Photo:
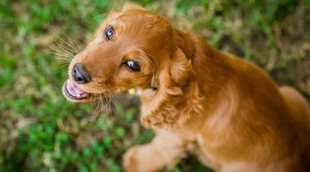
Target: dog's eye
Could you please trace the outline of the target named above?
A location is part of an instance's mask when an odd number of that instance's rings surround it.
[[[140,66],[138,62],[131,60],[127,60],[129,61],[125,61],[123,64],[127,66],[127,67],[133,71],[140,71],[141,70]]]
[[[114,35],[114,30],[112,26],[108,26],[105,30],[105,36],[107,40],[110,40]]]

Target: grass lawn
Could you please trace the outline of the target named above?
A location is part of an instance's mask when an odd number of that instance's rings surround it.
[[[66,42],[77,44],[80,51],[92,37],[93,32],[106,15],[109,10],[121,7],[124,1],[120,0],[27,0],[23,1],[1,0],[0,5],[0,150],[0,172],[23,171],[103,171],[120,172],[122,155],[127,148],[134,144],[140,144],[148,142],[152,137],[152,132],[141,127],[138,120],[139,111],[138,106],[139,102],[137,98],[129,95],[122,95],[115,97],[115,102],[109,102],[101,101],[89,104],[74,104],[66,101],[61,92],[62,83],[67,77],[67,63],[57,60],[57,56],[66,55],[73,56],[77,53]],[[186,0],[157,1],[153,0],[136,0],[135,2],[144,6],[150,10],[168,17],[175,27],[184,30],[191,30],[201,35],[213,45],[224,51],[229,52],[256,63],[272,75],[279,85],[289,84],[297,88],[309,99],[310,95],[310,32],[309,0],[264,0],[260,1],[226,0],[198,0],[194,1]],[[173,169],[163,171],[209,171],[194,158],[190,156]],[[55,56],[55,46],[60,52]]]

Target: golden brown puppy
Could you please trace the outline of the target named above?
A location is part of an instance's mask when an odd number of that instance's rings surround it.
[[[165,18],[147,11],[141,7],[133,5],[125,5],[122,11],[111,13],[98,29],[93,40],[89,43],[87,47],[72,60],[69,67],[69,80],[64,84],[63,93],[70,100],[76,102],[84,102],[91,101],[106,93],[115,93],[133,88],[141,89],[142,112],[141,121],[144,126],[155,129],[156,136],[151,143],[131,148],[124,157],[124,167],[127,171],[138,172],[156,171],[166,167],[171,167],[184,157],[185,152],[190,151],[195,152],[201,162],[217,171],[242,172],[298,172],[310,170],[310,112],[308,103],[297,91],[289,87],[278,88],[269,76],[255,65],[228,54],[223,53],[212,47],[199,37],[193,34],[181,32],[173,28]]]

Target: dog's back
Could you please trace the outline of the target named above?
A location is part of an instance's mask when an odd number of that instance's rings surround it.
[[[291,87],[287,86],[280,87],[280,92],[288,106],[291,112],[294,116],[292,117],[302,126],[300,132],[303,132],[302,128],[303,129],[306,136],[303,138],[305,138],[304,142],[305,146],[305,150],[303,155],[302,156],[300,161],[304,162],[305,167],[303,167],[306,171],[310,169],[310,126],[308,125],[310,122],[310,108],[308,103],[306,100],[298,91]]]
[[[279,88],[265,72],[256,66],[238,58],[228,54],[222,53],[201,42],[196,44],[196,50],[200,49],[205,51],[206,56],[195,56],[199,59],[193,61],[198,66],[193,68],[198,71],[199,77],[197,76],[201,86],[206,92],[210,90],[208,100],[212,99],[221,98],[220,102],[231,101],[223,106],[218,106],[216,113],[207,115],[214,116],[209,118],[207,124],[211,124],[215,121],[217,125],[211,125],[205,132],[206,134],[204,142],[210,145],[228,144],[233,145],[233,139],[236,141],[235,147],[229,150],[219,149],[217,153],[221,152],[225,154],[224,159],[236,152],[236,159],[242,156],[249,156],[243,160],[247,164],[236,162],[226,163],[217,170],[224,171],[283,171],[308,171],[310,163],[310,125],[310,112],[308,103],[302,95],[292,88],[286,87]],[[210,139],[209,134],[215,131],[221,131],[217,128],[221,128],[224,130],[214,136],[223,135],[216,143],[214,139]],[[245,151],[245,146],[249,140],[255,140],[249,152]],[[229,116],[230,112],[232,122],[225,125],[225,121]],[[254,158],[255,165],[247,162],[250,158]],[[219,90],[220,94],[215,96],[211,96],[216,94],[216,90]],[[211,75],[201,76],[200,73],[206,73]],[[224,157],[218,157],[217,162]],[[243,146],[238,147],[238,143]],[[215,88],[210,89],[211,85]],[[236,133],[231,131],[237,130]],[[259,144],[260,140],[263,143]]]
[[[288,105],[293,114],[295,114],[299,121],[309,121],[310,119],[310,108],[308,103],[305,99],[298,91],[291,87],[287,86],[284,86],[280,88],[280,92],[282,95],[285,101]]]

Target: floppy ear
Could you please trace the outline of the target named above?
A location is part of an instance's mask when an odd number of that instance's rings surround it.
[[[187,102],[190,106],[182,106],[185,108],[181,108],[181,106],[176,107],[176,103],[184,99],[183,94],[182,86],[187,84],[192,72],[192,67],[191,60],[187,58],[181,49],[177,48],[173,54],[166,62],[165,66],[162,66],[158,75],[158,81],[159,87],[154,96],[150,97],[150,100],[142,110],[141,122],[145,127],[158,128],[171,128],[180,126],[186,122],[190,118],[193,113],[199,110],[200,106],[200,99],[197,93],[198,87],[191,83],[188,87],[187,91],[193,92],[193,96],[191,101]]]
[[[170,59],[170,64],[169,64],[167,73],[165,76],[160,78],[160,85],[162,85],[165,90],[166,94],[172,96],[176,96],[183,95],[182,89],[180,88],[186,80],[190,77],[192,70],[191,60],[187,58],[181,49],[177,48],[173,55]]]
[[[132,3],[125,3],[122,9],[123,12],[131,10],[139,10],[146,11],[146,9],[136,4]]]
[[[192,73],[192,67],[191,60],[186,57],[186,56],[180,48],[176,48],[172,56],[165,58],[167,60],[162,63],[164,64],[159,71],[157,78],[158,85],[159,85],[157,90],[142,107],[141,111],[142,113],[141,122],[145,127],[156,128],[170,128],[177,127],[182,125],[195,113],[201,110],[202,108],[200,103],[202,99],[199,94],[199,88],[197,84],[188,81]],[[177,106],[176,104],[182,100],[184,100],[182,86],[187,85],[186,91],[191,95],[192,95],[191,100],[186,102],[187,106]]]
[[[177,48],[171,60],[170,73],[173,80],[176,84],[180,84],[186,81],[189,77],[191,73],[192,69],[191,60],[187,58],[181,49]]]

